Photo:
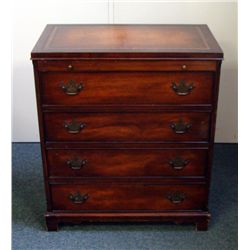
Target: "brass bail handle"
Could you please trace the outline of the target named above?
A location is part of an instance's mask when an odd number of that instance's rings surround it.
[[[184,96],[188,95],[192,92],[194,88],[194,84],[192,83],[189,84],[187,83],[183,80],[182,79],[179,83],[173,82],[172,81],[172,85],[171,87],[174,92],[178,95],[180,96]]]
[[[192,126],[192,123],[188,122],[190,123],[186,123],[181,119],[180,118],[178,122],[172,122],[171,121],[170,126],[175,133],[178,134],[183,134],[187,132]]]
[[[74,96],[77,95],[83,90],[84,86],[82,82],[78,83],[76,81],[72,80],[70,80],[67,84],[63,84],[62,82],[61,87],[61,88],[64,92],[66,94],[70,96]]]
[[[66,162],[69,167],[73,170],[79,170],[84,166],[87,164],[87,160],[78,158],[79,157],[76,157],[70,160],[66,160],[68,161]]]
[[[185,200],[186,196],[184,193],[177,191],[173,192],[172,192],[167,195],[167,199],[174,204],[179,204],[183,202]]]
[[[186,166],[188,165],[190,161],[179,156],[178,156],[173,159],[169,160],[169,165],[175,170],[181,170]]]
[[[64,122],[64,127],[67,129],[68,133],[75,134],[80,133],[81,130],[86,127],[86,124],[82,122],[78,122],[74,119],[70,122]]]
[[[69,194],[68,197],[71,202],[75,204],[81,204],[85,202],[89,199],[89,194],[86,194],[88,193],[82,195],[79,191],[77,193],[73,194]]]

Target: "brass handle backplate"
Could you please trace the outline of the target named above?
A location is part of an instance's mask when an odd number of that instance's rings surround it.
[[[78,122],[74,119],[70,122],[64,122],[64,126],[67,130],[68,132],[72,134],[76,134],[80,132],[81,130],[82,129],[87,126],[85,125],[87,124],[81,123],[83,122]]]
[[[173,203],[175,204],[179,204],[183,202],[185,200],[186,196],[184,193],[177,191],[173,192],[172,192],[167,195],[167,199]]]
[[[66,84],[62,84],[61,87],[64,92],[68,95],[72,96],[77,95],[80,93],[84,86],[83,83],[76,83],[76,81],[72,80],[71,80]]]
[[[79,191],[77,193],[73,194],[69,194],[68,198],[73,202],[71,203],[77,204],[81,204],[85,202],[90,197],[88,196],[90,195],[86,194],[81,195]]]
[[[172,84],[172,88],[177,95],[181,96],[185,96],[191,93],[194,88],[194,87],[193,83],[187,84],[185,81],[181,80],[178,84],[174,82]]]
[[[175,133],[178,134],[183,134],[187,132],[192,126],[192,124],[190,123],[186,123],[181,119],[177,122],[172,122],[171,121],[170,126]]]
[[[186,159],[184,159],[179,156],[176,157],[176,158],[169,160],[169,164],[173,169],[177,170],[181,170],[186,166],[188,165],[190,161]]]
[[[83,160],[77,157],[74,158],[70,160],[67,160],[67,165],[73,170],[78,170],[80,169],[87,164],[87,160]]]

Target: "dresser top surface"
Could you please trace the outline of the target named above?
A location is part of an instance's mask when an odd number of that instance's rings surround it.
[[[153,58],[164,57],[169,58],[222,58],[223,54],[222,50],[213,36],[207,25],[51,25],[47,25],[34,48],[31,54],[32,59],[41,58],[54,58],[95,57],[99,58],[108,57],[140,57]]]

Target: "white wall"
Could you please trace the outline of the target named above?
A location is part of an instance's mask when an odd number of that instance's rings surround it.
[[[14,4],[13,25],[13,100],[12,111],[13,119],[13,134],[12,132],[13,141],[39,141],[38,125],[37,120],[34,85],[32,64],[29,59],[31,50],[46,24],[51,23],[164,23],[181,23],[185,24],[192,23],[197,23],[208,24],[224,51],[225,58],[222,68],[216,135],[216,142],[237,142],[237,3],[233,2],[184,2],[180,3],[172,2],[165,3],[159,2],[142,2],[132,3],[107,1],[105,2],[99,2],[79,0],[54,0],[32,1],[23,0],[18,1]]]

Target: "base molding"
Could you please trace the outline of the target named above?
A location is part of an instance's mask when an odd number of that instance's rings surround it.
[[[196,225],[196,231],[207,231],[209,221],[211,216],[209,212],[202,211],[200,212],[165,212],[155,213],[151,212],[143,213],[90,213],[67,213],[47,212],[45,215],[46,225],[48,231],[57,231],[60,223],[76,224],[80,224],[86,222],[90,223],[101,222],[171,222],[180,224],[183,223],[192,223]]]

